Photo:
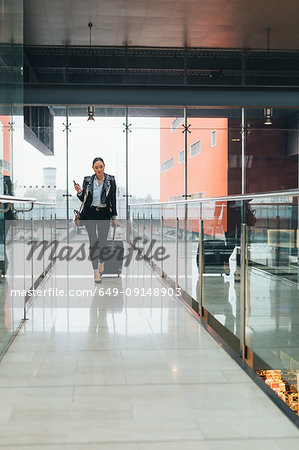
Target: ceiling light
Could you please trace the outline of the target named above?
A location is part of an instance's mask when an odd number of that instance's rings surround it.
[[[272,123],[273,109],[271,108],[264,108],[264,115],[265,119],[264,124],[267,125],[272,125]]]
[[[87,121],[95,121],[94,117],[95,111],[95,110],[94,106],[88,106],[87,110],[88,112],[88,117]]]

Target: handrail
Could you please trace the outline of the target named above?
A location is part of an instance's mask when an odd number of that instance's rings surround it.
[[[23,213],[32,211],[35,205],[50,206],[48,205],[56,206],[56,203],[48,202],[37,201],[35,198],[25,197],[19,197],[8,195],[3,195],[5,194],[1,195],[0,196],[0,205],[2,205],[2,203],[7,203],[7,207],[4,209],[0,209],[0,213],[1,211],[3,213],[9,211],[7,210],[12,209],[16,212],[20,212]],[[31,206],[29,209],[17,209],[12,205],[16,203],[22,203],[26,204],[30,202]]]
[[[25,197],[19,197],[8,195],[0,195],[0,202],[3,203],[35,203],[36,201],[36,199],[35,198]]]
[[[33,203],[35,204],[33,205],[37,205],[50,206],[56,206],[56,203],[54,202],[55,203],[51,202],[47,202],[37,201]]]
[[[5,209],[0,209],[0,213],[5,213],[9,211],[10,209],[15,211],[16,212],[22,212],[22,213],[31,211],[33,208],[36,201],[36,199],[34,198],[21,197],[17,197],[9,195],[3,195],[0,195],[0,204],[2,207],[2,203],[6,203],[7,205]],[[22,209],[18,210],[12,206],[16,203],[23,203],[28,204],[26,203],[31,203],[31,207],[27,210]]]
[[[271,192],[267,193],[253,194],[244,194],[233,196],[214,197],[208,198],[202,198],[187,200],[176,200],[164,202],[139,203],[128,204],[130,207],[139,206],[146,206],[176,204],[183,205],[191,203],[207,202],[216,201],[225,201],[248,200],[252,200],[262,198],[276,197],[289,196],[299,196],[299,189],[295,190],[288,190]]]

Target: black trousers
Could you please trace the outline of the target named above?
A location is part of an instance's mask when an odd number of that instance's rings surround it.
[[[86,216],[84,223],[88,233],[89,241],[89,257],[92,263],[93,269],[98,269],[98,263],[103,261],[103,252],[107,244],[107,239],[110,226],[110,218],[111,214],[109,210],[105,208],[101,208],[97,211],[95,207],[90,207]]]

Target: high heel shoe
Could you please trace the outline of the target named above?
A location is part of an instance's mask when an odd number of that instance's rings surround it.
[[[94,280],[95,284],[101,284],[102,282],[99,271],[97,269],[95,270],[94,271]]]

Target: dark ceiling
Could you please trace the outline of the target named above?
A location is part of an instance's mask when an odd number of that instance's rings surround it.
[[[24,0],[24,74],[26,101],[32,103],[46,91],[56,93],[52,104],[81,104],[83,100],[77,92],[77,86],[81,88],[81,97],[90,99],[94,88],[99,100],[91,100],[96,104],[149,104],[152,100],[151,94],[143,88],[141,101],[138,89],[132,94],[122,91],[124,101],[117,100],[115,87],[155,87],[163,89],[181,86],[194,88],[195,95],[189,104],[209,106],[218,105],[247,105],[253,107],[263,104],[275,106],[298,105],[299,65],[299,33],[297,25],[299,17],[299,0],[108,0]],[[172,105],[170,92],[167,97],[155,99],[163,104]],[[239,89],[229,101],[225,97],[233,86]],[[222,98],[215,90],[210,95],[208,89],[217,86],[222,89]],[[59,91],[64,94],[66,84],[70,88],[67,98],[59,97]],[[182,99],[176,105],[189,101],[182,91]],[[264,90],[265,86],[277,89],[277,93]],[[250,90],[257,87],[254,100]],[[88,97],[86,91],[87,86],[91,90]],[[258,95],[263,92],[263,99]]]
[[[92,21],[92,46],[119,46],[123,45],[153,47],[180,47],[250,49],[266,49],[268,44],[266,28],[271,28],[269,45],[272,50],[297,50],[299,46],[298,22],[299,18],[299,0],[108,0],[24,0],[24,36],[26,45],[65,45],[84,46],[90,43],[88,23]]]

